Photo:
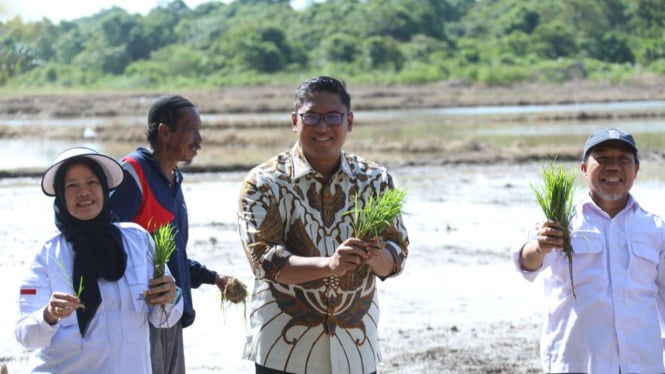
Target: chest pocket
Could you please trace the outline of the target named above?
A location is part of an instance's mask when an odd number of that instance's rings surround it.
[[[636,292],[655,292],[657,288],[656,283],[656,279],[658,270],[659,256],[659,250],[658,245],[650,241],[646,238],[635,235],[629,243],[630,253],[627,278],[629,283],[628,288]]]
[[[150,309],[144,298],[144,293],[148,288],[147,279],[147,271],[145,264],[129,266],[129,262],[125,274],[125,280],[128,286],[124,292],[130,292],[131,302],[125,307],[128,309],[123,319],[123,337],[128,341],[140,341],[146,339],[148,318]]]
[[[128,264],[125,275],[132,302],[129,309],[134,312],[142,314],[146,314],[149,308],[144,299],[144,292],[148,290],[147,276],[145,266],[131,266]]]
[[[603,237],[599,232],[593,231],[573,231],[571,234],[571,242],[573,249],[575,255],[580,255],[582,256],[602,252],[604,245],[604,241]]]
[[[600,233],[593,231],[573,231],[571,234],[571,242],[573,249],[572,270],[576,291],[582,284],[592,285],[595,287],[601,286],[605,281],[599,278],[600,271],[605,265],[602,259],[605,245],[603,237]],[[562,289],[567,290],[572,294],[569,264],[567,256],[561,251],[557,249],[556,258],[552,265],[552,270],[555,275],[562,286]]]

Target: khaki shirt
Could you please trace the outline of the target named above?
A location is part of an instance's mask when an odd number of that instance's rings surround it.
[[[302,154],[301,147],[297,143],[291,150],[282,153],[253,169],[243,182],[239,202],[239,229],[243,246],[256,279],[250,309],[251,330],[246,344],[244,357],[269,368],[296,373],[368,373],[376,371],[380,357],[377,333],[379,318],[379,307],[376,289],[376,277],[367,264],[340,276],[333,276],[301,284],[282,284],[274,281],[290,255],[307,256],[331,256],[343,241],[353,236],[351,216],[342,214],[354,208],[356,194],[365,201],[373,194],[394,187],[392,178],[385,168],[356,156],[342,153],[340,169],[327,181],[311,167]],[[401,272],[408,254],[408,235],[400,216],[383,236],[386,248],[392,253],[396,264],[391,277]]]

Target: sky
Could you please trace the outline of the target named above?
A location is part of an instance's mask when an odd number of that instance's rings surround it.
[[[19,15],[24,22],[29,22],[38,21],[44,18],[48,18],[54,23],[58,23],[63,20],[70,20],[93,15],[104,9],[108,9],[113,6],[117,6],[124,9],[130,13],[135,13],[146,14],[153,8],[165,0],[0,0],[0,21],[6,21]],[[194,8],[200,4],[214,0],[183,0],[189,8]],[[301,7],[308,0],[294,0],[290,3],[296,8]],[[220,0],[227,3],[233,0]]]

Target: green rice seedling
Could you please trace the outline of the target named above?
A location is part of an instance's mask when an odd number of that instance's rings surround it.
[[[77,289],[75,291],[75,296],[78,298],[80,298],[81,292],[82,294],[84,288],[83,283],[83,276],[81,276],[79,280],[79,284]]]
[[[355,198],[354,208],[344,213],[352,215],[351,225],[354,232],[354,236],[362,240],[368,241],[376,237],[379,238],[383,233],[403,211],[404,202],[406,195],[406,191],[401,189],[389,189],[380,195],[371,195],[364,206],[362,206],[357,194]]]
[[[154,279],[164,276],[167,264],[171,256],[176,250],[175,237],[175,233],[170,223],[164,225],[157,227],[152,234],[154,245],[150,245],[151,255],[153,262],[153,279]],[[163,315],[166,316],[165,304],[161,305]]]
[[[356,194],[353,208],[345,212],[344,215],[352,215],[351,225],[354,232],[355,237],[365,241],[369,241],[375,238],[380,239],[384,232],[403,211],[404,202],[406,195],[406,191],[401,189],[389,189],[380,194],[371,194],[364,206],[363,206],[357,194]],[[350,276],[351,282],[355,282],[355,272],[352,272]]]
[[[151,248],[153,263],[153,278],[158,278],[164,275],[167,263],[171,256],[176,250],[175,237],[175,233],[170,224],[166,224],[159,227],[153,231],[152,236],[154,244]]]
[[[56,259],[52,257],[52,259],[58,266],[64,274],[68,284],[71,286],[75,296],[79,299],[84,289],[83,282],[83,276],[80,277],[78,287],[74,287],[73,281],[71,277],[62,263]],[[81,309],[85,310],[85,306],[82,302],[76,307]]]
[[[573,296],[576,297],[573,279],[573,249],[571,243],[569,227],[569,223],[573,210],[574,183],[576,178],[576,173],[561,166],[555,166],[555,161],[552,161],[548,167],[543,166],[542,175],[544,183],[540,188],[530,185],[538,203],[547,219],[558,222],[561,226],[564,244],[562,250],[563,254],[567,257],[569,268],[569,272],[572,288]]]

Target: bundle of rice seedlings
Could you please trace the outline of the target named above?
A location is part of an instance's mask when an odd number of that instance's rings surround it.
[[[243,282],[236,278],[231,276],[227,276],[227,282],[224,289],[221,293],[221,306],[223,311],[225,308],[225,304],[237,304],[241,302],[243,303],[244,311],[243,315],[247,316],[246,315],[246,299],[248,295],[247,286]]]
[[[406,195],[406,191],[401,189],[389,189],[380,195],[371,195],[364,206],[362,206],[357,194],[355,198],[354,208],[344,213],[354,215],[351,224],[354,231],[354,236],[362,240],[368,241],[374,238],[380,238],[383,233],[403,211],[404,202]]]
[[[542,173],[544,184],[539,189],[531,184],[531,188],[535,195],[537,201],[547,219],[558,222],[561,226],[563,233],[563,245],[562,252],[568,258],[569,272],[572,288],[573,296],[576,297],[573,279],[573,249],[571,243],[569,227],[569,223],[573,210],[574,183],[576,178],[576,172],[567,170],[561,166],[556,166],[554,161],[547,167],[543,166]]]
[[[175,238],[175,233],[170,224],[167,224],[160,226],[153,231],[152,236],[155,245],[150,247],[153,261],[153,278],[158,278],[164,275],[168,261],[176,249]]]
[[[175,233],[170,223],[168,223],[158,227],[153,231],[152,236],[154,242],[154,246],[150,246],[151,255],[153,262],[153,279],[154,279],[164,276],[167,264],[171,256],[176,250]],[[162,315],[166,320],[166,312],[165,305],[161,305]]]
[[[227,282],[221,295],[222,303],[227,301],[231,303],[236,304],[245,300],[248,294],[246,285],[243,282],[236,278],[231,276],[227,276]]]

